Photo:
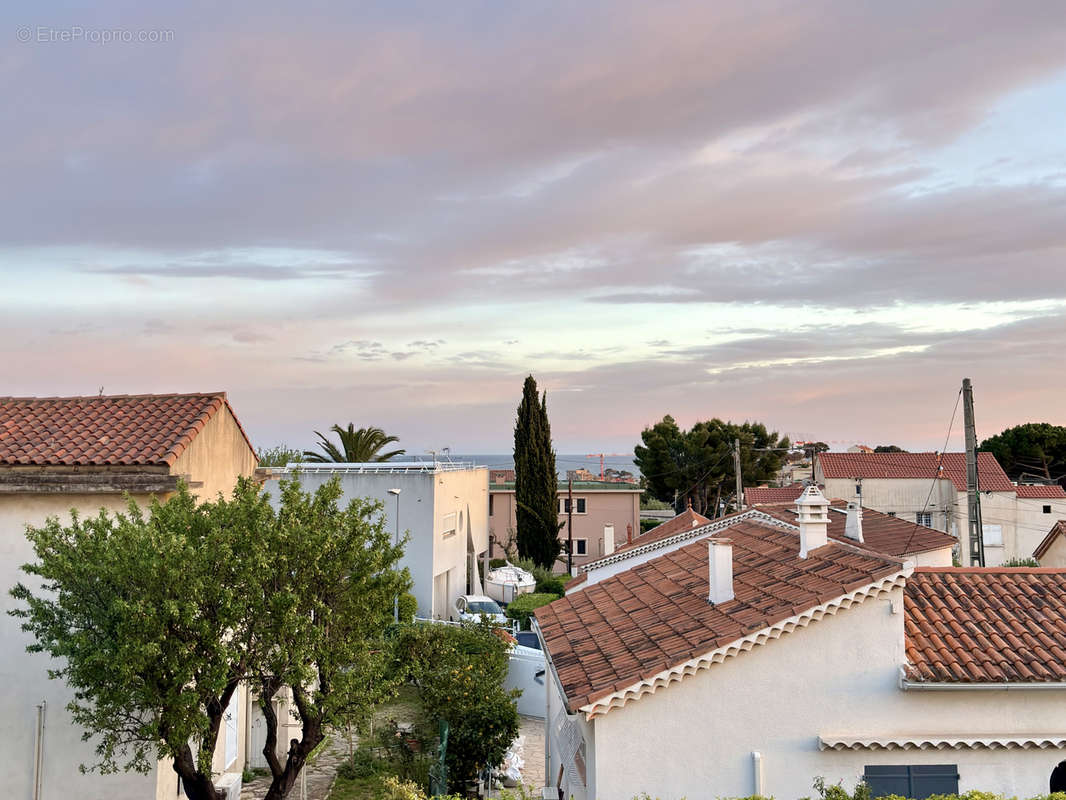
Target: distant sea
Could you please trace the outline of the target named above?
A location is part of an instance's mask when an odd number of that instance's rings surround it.
[[[449,458],[453,461],[473,462],[480,466],[487,466],[491,469],[514,469],[513,453],[507,454],[452,454],[448,456],[438,456],[439,460],[445,461]],[[600,469],[599,457],[590,458],[583,454],[560,454],[556,455],[556,467],[560,478],[565,479],[567,471],[584,468],[598,476]],[[612,468],[618,470],[626,470],[639,477],[640,473],[631,456],[604,456],[604,468]]]

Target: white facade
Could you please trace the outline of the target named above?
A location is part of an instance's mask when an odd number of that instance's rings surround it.
[[[279,504],[278,480],[297,476],[303,490],[313,491],[336,475],[340,480],[344,502],[356,498],[371,498],[382,502],[389,532],[410,533],[401,566],[409,568],[413,582],[412,592],[418,601],[418,615],[433,618],[447,618],[456,598],[471,591],[481,593],[481,560],[488,546],[488,468],[469,465],[383,462],[371,464],[303,464],[295,471],[275,471],[264,487],[271,495],[271,503]],[[389,489],[400,489],[399,495],[390,494]]]
[[[25,652],[33,637],[21,630],[20,621],[7,613],[19,605],[6,591],[20,581],[34,589],[38,585],[19,570],[22,565],[35,559],[32,546],[25,536],[26,525],[42,526],[50,515],[69,522],[69,510],[76,507],[83,516],[97,514],[102,507],[112,511],[125,511],[127,502],[119,495],[19,494],[0,496],[0,634],[0,738],[5,744],[5,797],[45,800],[66,800],[70,798],[107,798],[111,800],[162,800],[177,797],[177,777],[169,761],[161,761],[151,773],[81,774],[79,764],[91,765],[95,760],[95,741],[82,742],[83,729],[74,724],[66,707],[74,696],[63,681],[48,679],[47,670],[56,664],[46,654]],[[243,769],[247,700],[245,687],[239,689],[239,721],[235,730],[223,725],[216,748],[214,768],[217,773],[235,773],[239,783],[239,773]],[[35,768],[35,754],[40,747],[40,771]],[[226,760],[227,753],[237,753],[232,760]],[[34,792],[34,783],[39,782],[39,794]],[[137,497],[142,506],[149,498]]]
[[[1066,714],[1066,690],[906,691],[900,688],[900,665],[904,663],[903,590],[897,587],[680,679],[590,720],[578,712],[560,727],[561,696],[555,679],[549,685],[549,734],[546,773],[553,786],[561,766],[566,777],[581,771],[561,757],[575,748],[565,740],[577,732],[585,766],[585,783],[564,777],[565,791],[577,800],[628,800],[642,792],[666,800],[706,797],[740,797],[755,793],[782,798],[810,797],[815,776],[853,788],[867,765],[958,765],[960,792],[977,789],[1025,798],[1046,792],[1051,770],[1066,754],[1061,745],[1041,746],[900,749],[889,741],[977,738],[1063,743],[1062,720]],[[884,742],[884,746],[854,745],[855,740]]]
[[[950,533],[960,541],[960,557],[963,564],[968,564],[968,505],[966,492],[958,490],[950,479],[864,478],[861,482],[861,501],[864,506]],[[1028,558],[1046,534],[1053,522],[1066,515],[1066,498],[1019,498],[1014,491],[984,492],[980,494],[985,541],[985,562],[987,566],[998,566],[1013,558]],[[825,478],[819,474],[819,480],[824,482],[824,496],[849,500],[857,499],[856,480],[851,478]],[[923,512],[930,516],[924,521],[917,516]]]

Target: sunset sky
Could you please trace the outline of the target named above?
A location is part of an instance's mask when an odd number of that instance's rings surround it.
[[[794,438],[940,449],[963,376],[974,379],[979,437],[1025,421],[1066,422],[1066,2],[581,2],[433,0],[425,3],[44,3],[0,10],[0,271],[0,394],[41,395],[225,390],[255,444],[306,446],[333,422],[383,426],[413,453],[448,445],[455,452],[507,452],[523,377],[531,371],[546,390],[558,452],[630,451],[642,428],[670,412],[685,426],[700,418],[756,419]],[[132,32],[133,41],[101,41],[101,31]],[[161,41],[136,41],[140,31],[169,32]]]

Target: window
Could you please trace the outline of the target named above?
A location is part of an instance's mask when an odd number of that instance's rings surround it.
[[[454,512],[444,515],[442,522],[442,538],[447,538],[456,534],[457,527],[457,514]]]
[[[916,524],[928,527],[932,527],[932,512],[918,512],[916,515]]]
[[[586,498],[575,498],[574,506],[575,504],[574,513],[577,514],[586,514]],[[560,513],[563,514],[569,513],[570,507],[569,498],[560,498]]]
[[[894,511],[889,511],[891,512],[887,512],[888,516],[894,517],[896,516],[896,512]]]
[[[490,492],[489,497],[489,510],[488,512],[489,516],[493,516],[494,512],[494,497]]]
[[[876,798],[892,795],[896,795],[921,800],[935,794],[957,794],[959,777],[957,765],[925,765],[899,766],[869,765],[865,767],[864,780],[869,787],[871,797]]]
[[[999,547],[1003,545],[1002,529],[1002,525],[986,525],[981,526],[983,527],[983,542],[985,546]]]
[[[1050,505],[1043,505],[1042,508],[1042,513],[1047,514],[1051,514],[1052,512],[1052,506]]]
[[[587,555],[587,539],[574,539],[574,554],[580,556]]]

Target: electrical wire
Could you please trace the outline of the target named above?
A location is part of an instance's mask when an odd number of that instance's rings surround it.
[[[920,513],[923,518],[927,512],[933,492],[937,485],[937,481],[941,478],[941,472],[943,455],[946,451],[950,440],[951,433],[956,416],[958,408],[962,395],[962,389],[960,388],[952,413],[944,445],[937,460],[936,472],[932,479],[929,491],[926,500]],[[908,552],[914,537],[923,526],[916,519],[914,523],[914,529],[911,534],[903,551],[904,554]]]

